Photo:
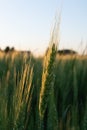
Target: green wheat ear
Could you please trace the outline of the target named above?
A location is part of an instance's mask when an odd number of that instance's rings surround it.
[[[54,48],[54,46],[53,44],[52,51],[49,56],[48,58],[47,56],[48,60],[44,59],[46,60],[46,65],[43,69],[42,81],[42,85],[40,95],[39,108],[39,112],[41,113],[39,113],[41,118],[45,117],[44,116],[45,110],[46,112],[47,105],[49,98],[49,96],[51,92],[49,91],[51,91],[52,83],[54,82],[53,79],[54,74],[53,73],[54,63],[55,55],[56,53],[54,52],[56,52]]]
[[[54,80],[55,82],[54,73],[54,67],[56,54],[57,50],[58,43],[58,39],[59,25],[58,27],[59,23],[59,22],[55,24],[51,39],[49,48],[47,53],[44,58],[43,72],[42,77],[42,84],[40,94],[39,104],[39,108],[40,124],[40,129],[42,130],[44,128],[45,130],[45,124],[47,127],[47,123],[46,120],[44,124],[45,115],[46,117],[47,115],[51,109],[50,109],[51,107],[50,102],[54,103],[53,94],[52,94],[54,90]],[[55,107],[54,109],[56,109]]]

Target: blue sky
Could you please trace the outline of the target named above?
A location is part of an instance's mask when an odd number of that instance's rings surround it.
[[[8,44],[11,48],[13,45],[16,49],[27,50],[32,50],[33,52],[37,51],[36,52],[40,53],[44,51],[48,45],[49,43],[50,37],[50,33],[53,25],[56,12],[61,9],[62,2],[63,3],[61,16],[60,33],[60,41],[59,48],[68,48],[77,50],[81,49],[86,46],[87,40],[87,0],[63,0],[63,2],[60,1],[62,0],[0,0],[0,46],[3,50]],[[82,43],[80,47],[81,40],[82,42]]]

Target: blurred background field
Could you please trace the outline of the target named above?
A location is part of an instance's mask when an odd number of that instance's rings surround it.
[[[35,57],[30,53],[14,51],[12,52],[2,52],[1,50],[0,55],[0,130],[39,130],[39,98],[42,81],[43,61],[44,56],[42,57]],[[61,55],[57,54],[56,58],[55,65],[53,72],[55,77],[54,88],[54,98],[53,102],[54,102],[56,111],[56,115],[54,114],[54,110],[55,109],[51,110],[50,116],[51,117],[51,121],[54,116],[56,116],[58,120],[58,130],[86,130],[87,126],[87,56],[85,55],[71,54],[65,55]],[[44,120],[46,120],[44,125],[49,125],[46,119]]]

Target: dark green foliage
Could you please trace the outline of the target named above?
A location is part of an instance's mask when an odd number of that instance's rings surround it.
[[[39,116],[39,97],[41,88],[42,80],[43,62],[43,58],[33,58],[33,56],[30,62],[30,57],[28,57],[24,58],[21,54],[18,54],[13,60],[11,55],[8,56],[4,54],[3,58],[0,58],[0,130],[39,130],[39,125],[40,121]],[[61,56],[57,58],[55,63],[55,67],[53,67],[49,65],[49,67],[44,69],[44,73],[47,69],[48,70],[50,74],[47,79],[49,79],[49,82],[45,84],[53,87],[49,87],[50,91],[50,92],[47,96],[45,92],[45,100],[48,95],[49,95],[48,101],[49,99],[49,101],[44,114],[44,120],[43,124],[47,130],[73,130],[71,129],[78,130],[86,130],[87,128],[87,57],[84,56],[80,57],[72,57],[74,56],[68,57],[61,57]],[[51,59],[49,64],[52,64],[54,58],[50,57]]]
[[[4,53],[8,53],[10,51],[10,47],[8,46],[7,46],[4,51],[6,52]]]

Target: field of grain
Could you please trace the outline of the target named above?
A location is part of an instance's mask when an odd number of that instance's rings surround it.
[[[56,56],[55,46],[52,46],[47,55],[43,57],[36,58],[31,55],[32,56],[23,55],[19,53],[9,54],[0,54],[0,130],[86,130],[87,128],[87,56],[72,56],[74,55],[68,56]]]
[[[25,51],[20,52],[13,50],[9,50],[8,46],[5,51],[1,51],[0,54],[0,130],[86,130],[87,128],[87,95],[86,97],[87,91],[87,82],[86,84],[87,76],[87,56],[81,55],[76,54],[78,53],[67,55],[59,55],[58,53],[59,37],[59,26],[60,22],[56,21],[51,37],[48,48],[45,55],[42,57],[37,57],[39,58],[34,57],[32,53],[30,52],[23,52]]]

